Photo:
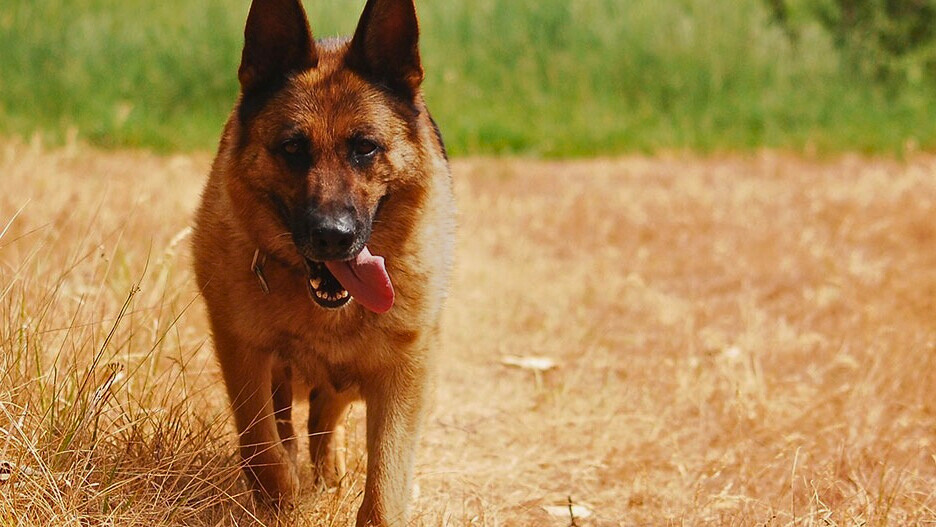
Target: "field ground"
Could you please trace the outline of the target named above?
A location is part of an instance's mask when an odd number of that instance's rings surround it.
[[[762,152],[756,155],[700,158],[679,155],[570,162],[464,159],[454,161],[460,217],[457,270],[447,317],[435,408],[427,423],[417,466],[416,525],[570,525],[569,517],[550,516],[542,506],[574,503],[594,513],[575,525],[934,525],[936,509],[936,157],[920,156],[903,161],[846,156],[824,162]],[[309,493],[296,509],[274,518],[247,500],[234,465],[234,439],[189,267],[185,232],[211,157],[206,154],[164,157],[134,152],[102,152],[76,145],[53,150],[17,142],[0,143],[0,481],[0,523],[24,525],[250,525],[254,524],[345,525],[352,516],[361,490],[361,410],[351,413],[351,484],[344,493]],[[504,364],[505,356],[551,358],[557,367],[541,373]]]

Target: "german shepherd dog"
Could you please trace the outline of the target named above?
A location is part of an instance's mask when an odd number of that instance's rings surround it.
[[[414,449],[429,390],[433,348],[438,347],[440,316],[452,262],[454,231],[452,184],[444,145],[420,91],[423,74],[418,48],[418,24],[413,0],[368,0],[352,39],[313,40],[301,0],[253,0],[247,19],[239,76],[241,95],[226,124],[196,218],[193,257],[198,283],[206,302],[215,349],[235,417],[244,472],[257,495],[275,504],[295,498],[298,488],[296,436],[290,415],[294,397],[308,397],[310,455],[317,483],[340,484],[345,472],[342,425],[349,402],[362,398],[366,405],[367,475],[357,526],[405,524],[412,477]]]

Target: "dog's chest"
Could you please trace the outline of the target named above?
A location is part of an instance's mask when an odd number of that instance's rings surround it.
[[[381,363],[392,355],[391,350],[399,339],[396,331],[385,325],[394,315],[376,315],[368,312],[353,302],[338,310],[325,310],[315,305],[305,290],[272,291],[268,294],[254,295],[256,302],[242,313],[259,331],[257,337],[275,352],[300,370],[328,370],[331,382],[336,385],[353,383],[356,376],[370,370],[381,367]]]

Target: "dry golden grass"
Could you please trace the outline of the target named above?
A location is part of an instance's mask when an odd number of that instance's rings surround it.
[[[459,159],[454,165],[460,209],[458,268],[447,315],[435,409],[427,422],[419,457],[415,525],[570,525],[570,518],[548,516],[542,506],[575,503],[594,512],[575,525],[934,525],[936,509],[936,158],[920,157],[905,162],[849,157],[820,163],[770,153],[751,157],[628,159],[558,163]],[[0,463],[0,524],[23,525],[345,525],[352,519],[363,479],[361,408],[351,413],[352,485],[345,493],[315,494],[277,518],[251,503],[236,468],[234,435],[188,264],[186,229],[211,156],[158,157],[141,153],[102,153],[78,146],[55,150],[7,141],[0,153]],[[503,364],[506,356],[551,358],[558,367],[540,373]]]

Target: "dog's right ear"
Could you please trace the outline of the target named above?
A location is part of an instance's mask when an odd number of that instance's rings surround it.
[[[274,86],[293,73],[310,69],[316,66],[318,61],[315,45],[301,0],[253,0],[248,15],[245,30],[245,43],[238,75],[242,91],[246,95]]]

